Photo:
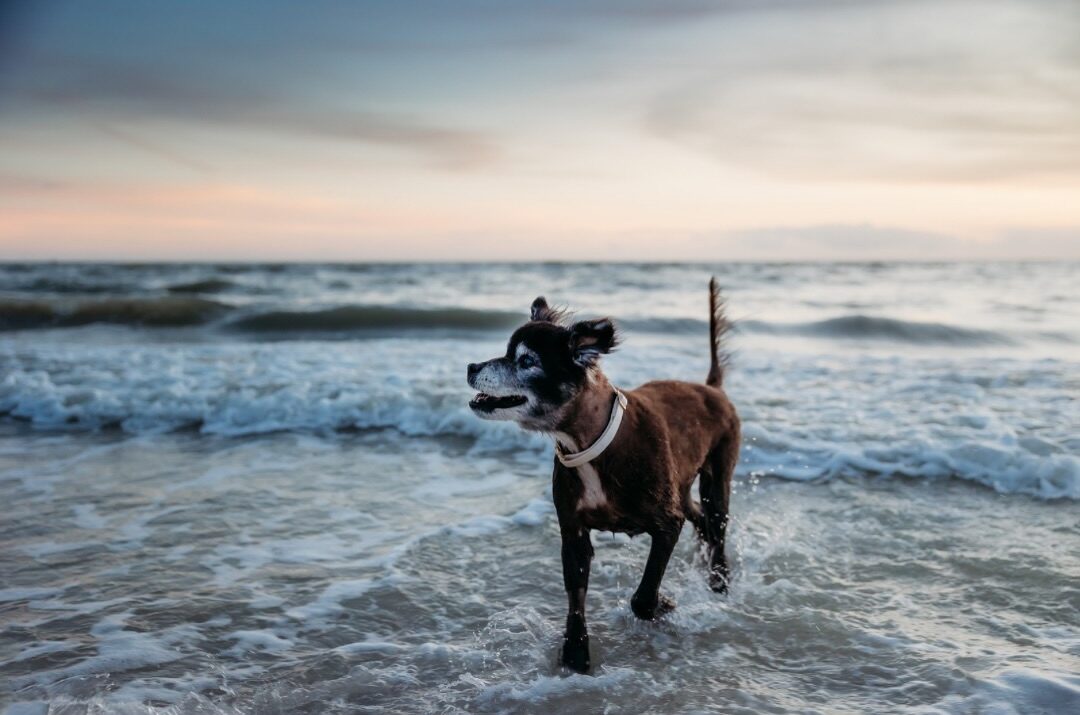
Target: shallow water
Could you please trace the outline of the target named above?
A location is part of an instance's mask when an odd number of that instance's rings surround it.
[[[705,267],[532,267],[6,267],[7,301],[48,303],[57,315],[89,301],[164,298],[170,286],[218,278],[213,299],[227,304],[212,321],[180,327],[150,327],[121,319],[69,328],[57,320],[0,335],[0,497],[9,507],[0,521],[0,704],[11,712],[565,712],[911,712],[1060,713],[1080,711],[1080,476],[1077,266],[727,266],[731,312],[744,320],[728,388],[745,422],[746,440],[736,482],[729,553],[735,565],[732,593],[722,598],[708,590],[693,533],[686,528],[663,586],[679,606],[659,623],[639,623],[628,609],[649,541],[598,533],[588,604],[595,674],[571,676],[556,665],[565,606],[550,488],[550,443],[468,415],[463,363],[495,355],[507,337],[502,313],[525,307],[536,293],[625,318],[626,347],[608,359],[607,372],[622,386],[657,377],[701,379],[707,365],[703,316]],[[387,323],[305,326],[303,314],[347,306],[410,311],[467,309],[488,316],[465,326],[421,317],[400,330]],[[236,330],[230,320],[277,314],[274,330]],[[601,291],[590,280],[598,269],[622,289]]]

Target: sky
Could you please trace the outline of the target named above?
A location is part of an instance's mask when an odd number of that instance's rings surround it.
[[[616,0],[369,2],[242,0],[0,0],[0,259],[179,260],[937,260],[1080,259],[1080,3],[1075,0]]]

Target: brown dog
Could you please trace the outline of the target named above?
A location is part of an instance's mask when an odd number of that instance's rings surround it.
[[[556,438],[553,492],[562,538],[563,576],[570,604],[561,659],[572,670],[585,673],[590,667],[585,605],[592,551],[590,529],[651,535],[651,548],[640,585],[630,601],[633,612],[641,619],[653,619],[675,605],[658,592],[662,576],[687,518],[708,546],[711,588],[721,593],[726,589],[728,570],[724,550],[732,475],[739,451],[740,423],[735,409],[721,387],[726,359],[720,344],[729,327],[715,278],[709,282],[711,366],[704,385],[677,381],[654,381],[623,393],[613,387],[598,367],[599,356],[609,352],[619,343],[615,325],[608,318],[567,324],[565,313],[550,308],[542,296],[532,304],[531,320],[513,333],[504,356],[468,366],[468,383],[480,392],[469,405],[484,419],[515,420],[525,429],[550,433]],[[691,485],[699,474],[701,506],[691,497]]]

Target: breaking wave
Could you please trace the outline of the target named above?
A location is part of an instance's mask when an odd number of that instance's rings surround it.
[[[371,346],[296,344],[289,347],[228,345],[193,348],[164,347],[119,353],[110,347],[86,348],[70,353],[61,347],[46,351],[0,350],[0,416],[41,430],[75,432],[118,430],[136,435],[186,431],[229,437],[282,432],[332,433],[374,429],[389,430],[400,435],[462,439],[476,452],[524,452],[546,461],[550,445],[545,438],[519,430],[510,423],[478,420],[467,407],[469,395],[457,357],[469,351],[469,341],[457,341],[436,355],[408,341],[385,341]],[[957,406],[926,407],[919,424],[947,420],[947,429],[898,428],[889,407],[878,408],[873,401],[863,406],[862,424],[839,430],[810,428],[775,405],[776,395],[768,380],[754,377],[735,387],[745,422],[741,472],[795,480],[827,480],[861,474],[927,479],[955,477],[987,486],[1005,494],[1025,494],[1046,499],[1080,499],[1080,458],[1072,450],[1068,435],[1014,436],[1008,424],[996,430],[989,417],[963,414]],[[943,401],[981,402],[983,392],[973,384],[959,383],[947,373],[931,378]],[[1009,378],[1019,382],[1011,388],[1057,392],[1062,388],[1042,373]],[[1067,411],[1042,419],[1070,420]],[[896,440],[883,438],[895,430]]]

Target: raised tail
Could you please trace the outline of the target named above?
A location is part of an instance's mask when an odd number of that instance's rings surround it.
[[[725,303],[721,295],[715,276],[710,279],[709,286],[710,336],[710,369],[705,383],[711,386],[718,387],[722,385],[725,369],[729,361],[729,356],[723,349],[723,338],[732,327],[725,314]]]

